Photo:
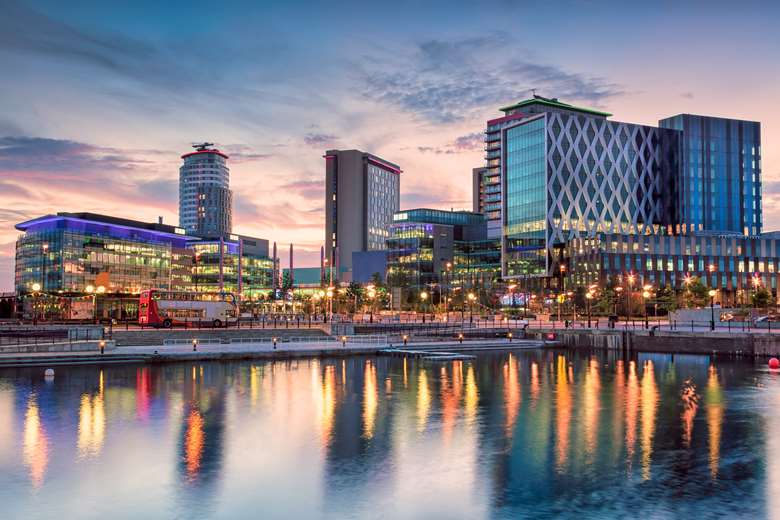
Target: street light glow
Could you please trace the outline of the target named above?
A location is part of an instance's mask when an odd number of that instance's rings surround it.
[[[41,285],[38,283],[33,283],[32,288],[33,291],[36,292],[40,291],[41,289]]]

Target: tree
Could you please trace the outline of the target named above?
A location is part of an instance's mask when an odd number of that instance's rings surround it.
[[[686,308],[699,307],[703,307],[707,305],[708,301],[708,289],[706,285],[704,285],[698,277],[692,277],[689,281],[685,283],[685,287],[683,293],[683,303]]]
[[[291,289],[293,288],[292,277],[291,279],[290,273],[291,272],[287,271],[283,273],[281,290],[285,293]]]
[[[678,307],[676,293],[671,287],[663,286],[657,291],[656,298],[656,302],[659,308],[667,313],[675,311]]]
[[[363,295],[364,289],[359,283],[352,281],[347,288],[346,293],[349,302],[353,307],[353,311],[355,314],[362,303],[363,299]]]
[[[766,308],[771,303],[772,295],[769,290],[764,287],[760,287],[752,293],[752,301],[753,307],[758,308]]]

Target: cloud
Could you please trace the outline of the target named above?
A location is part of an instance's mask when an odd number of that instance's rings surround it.
[[[315,133],[309,132],[304,137],[304,141],[306,145],[314,147],[320,147],[332,146],[338,141],[338,137],[334,135],[322,133]]]
[[[597,76],[590,76],[565,70],[552,64],[532,62],[510,37],[502,33],[491,37],[469,38],[449,41],[429,40],[418,44],[402,58],[395,60],[391,58],[379,59],[369,55],[357,67],[365,86],[364,96],[374,101],[394,106],[435,123],[450,123],[465,120],[477,109],[504,104],[528,95],[531,89],[570,101],[576,101],[599,105],[606,100],[624,93],[622,87]]]
[[[325,184],[323,179],[311,180],[303,179],[289,182],[280,186],[279,189],[282,193],[296,195],[308,200],[323,200],[325,197]]]
[[[484,146],[484,141],[485,137],[483,132],[476,132],[458,137],[444,147],[418,146],[417,150],[421,153],[451,154],[471,152],[481,150]]]
[[[232,163],[240,163],[257,161],[267,159],[273,157],[273,154],[258,151],[249,146],[241,144],[234,144],[230,145],[225,145],[218,148],[226,153],[229,157]]]
[[[681,94],[680,93],[681,97],[688,99],[692,99],[695,97],[693,92],[685,92]]]

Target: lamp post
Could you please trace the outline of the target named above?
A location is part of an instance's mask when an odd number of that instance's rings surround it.
[[[635,276],[632,272],[627,277],[628,282],[627,303],[627,312],[626,323],[630,322],[631,312],[633,285],[635,280]]]
[[[593,293],[589,291],[585,295],[587,307],[588,324],[588,328],[591,328],[591,301],[593,297]]]
[[[369,286],[368,295],[368,296],[370,300],[370,308],[369,306],[370,314],[370,323],[373,323],[373,318],[374,306],[376,294],[376,292],[373,286]]]
[[[428,293],[424,290],[420,293],[421,306],[423,315],[423,324],[426,321],[425,304],[428,297]]]
[[[712,331],[714,331],[715,326],[714,303],[714,298],[717,293],[717,291],[713,289],[712,289],[707,293],[710,297],[711,316],[710,329]]]
[[[449,317],[448,316],[449,306],[448,308],[450,298],[449,297],[450,288],[451,282],[451,275],[452,263],[448,261],[445,266],[446,270],[445,272],[447,280],[447,285],[445,295],[445,316]]]
[[[468,295],[470,314],[470,323],[473,323],[473,303],[476,299],[476,295],[474,293],[470,292]]]
[[[38,299],[41,289],[41,285],[37,282],[32,284],[31,288],[33,292],[33,303],[32,307],[33,315],[33,325],[37,324],[38,306]]]
[[[565,291],[565,279],[566,265],[562,263],[559,266],[561,282],[561,286],[559,291],[558,304],[558,320],[556,321],[561,321],[561,310],[562,300],[564,299]]]
[[[651,292],[652,286],[650,285],[646,285],[643,287],[642,298],[643,296],[644,319],[644,328],[647,329],[649,328],[647,308],[647,299],[651,296]]]

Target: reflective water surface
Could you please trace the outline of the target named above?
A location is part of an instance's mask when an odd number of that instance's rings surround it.
[[[761,363],[694,356],[645,355],[623,358],[616,354],[557,351],[530,351],[479,356],[474,362],[429,363],[395,358],[366,358],[147,366],[58,368],[54,380],[45,381],[42,369],[0,370],[0,502],[4,518],[405,518],[684,517],[772,517],[780,503],[780,376],[766,372]]]

